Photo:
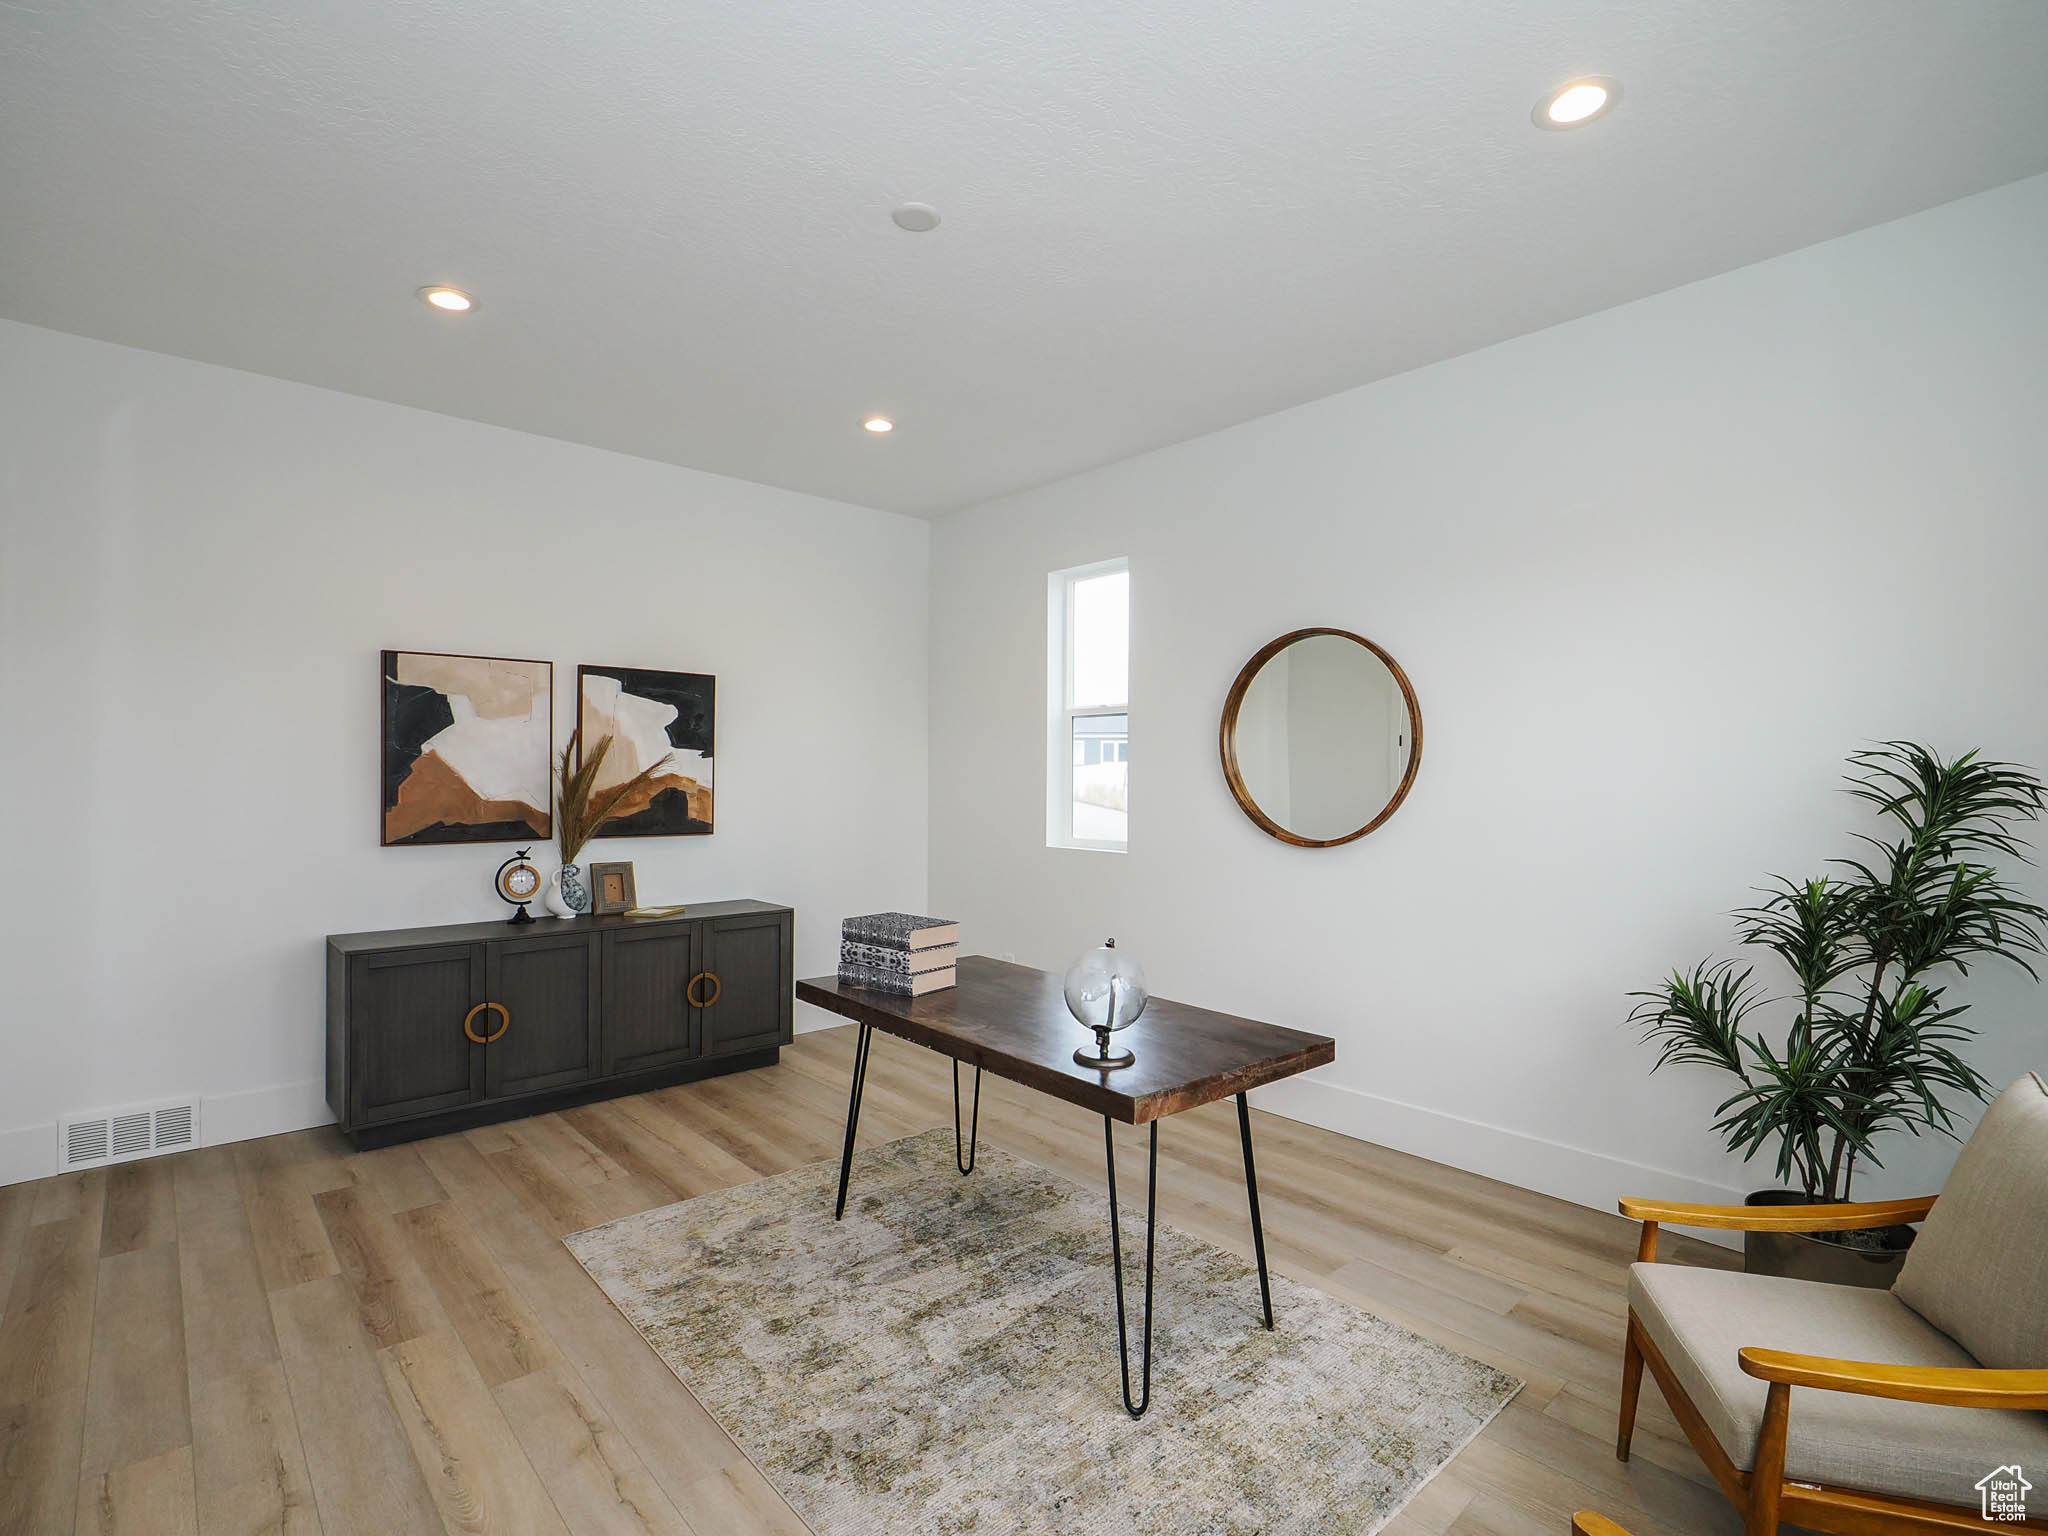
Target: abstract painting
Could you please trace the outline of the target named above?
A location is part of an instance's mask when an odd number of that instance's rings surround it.
[[[666,757],[666,767],[627,799],[596,832],[597,837],[648,835],[701,835],[713,832],[713,765],[715,678],[711,675],[628,668],[581,666],[578,672],[578,716],[582,750],[589,751],[605,736],[613,738],[596,785],[600,790],[623,782]]]
[[[385,650],[382,654],[382,845],[544,840],[552,836],[552,666],[549,662]]]

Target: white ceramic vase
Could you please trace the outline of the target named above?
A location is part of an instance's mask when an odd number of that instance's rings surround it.
[[[583,883],[579,866],[569,863],[552,871],[547,878],[543,896],[543,906],[554,917],[569,917],[587,912],[591,905],[588,887]]]

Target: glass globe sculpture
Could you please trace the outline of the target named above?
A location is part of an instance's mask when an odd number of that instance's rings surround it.
[[[1113,937],[1102,946],[1084,953],[1067,971],[1064,979],[1065,999],[1070,1012],[1081,1023],[1095,1032],[1096,1044],[1092,1054],[1085,1046],[1074,1051],[1074,1060],[1084,1066],[1107,1069],[1129,1065],[1136,1059],[1130,1050],[1111,1052],[1111,1034],[1129,1027],[1144,1012],[1149,996],[1141,967],[1117,948]]]

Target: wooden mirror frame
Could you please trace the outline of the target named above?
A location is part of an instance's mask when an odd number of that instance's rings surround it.
[[[1317,848],[1340,846],[1370,833],[1391,817],[1404,801],[1416,777],[1423,749],[1423,722],[1416,693],[1404,670],[1386,650],[1363,636],[1337,628],[1311,626],[1284,634],[1260,649],[1241,669],[1228,692],[1219,724],[1219,752],[1226,781],[1237,804],[1254,824],[1276,839],[1295,846]],[[1309,839],[1280,826],[1258,806],[1243,782],[1237,759],[1235,737],[1240,707],[1253,679],[1270,659],[1296,642],[1316,636],[1334,636],[1354,642],[1382,660],[1399,686],[1411,721],[1412,741],[1406,771],[1386,806],[1371,821],[1344,836],[1327,839]]]

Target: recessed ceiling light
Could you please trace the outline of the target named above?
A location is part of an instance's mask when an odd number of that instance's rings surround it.
[[[892,211],[892,220],[900,228],[909,232],[927,232],[937,227],[940,222],[940,216],[937,210],[926,204],[913,202],[901,205]]]
[[[478,306],[472,296],[459,289],[443,285],[430,285],[419,290],[419,298],[430,306],[450,313],[462,313],[474,311]]]
[[[1532,112],[1532,120],[1541,128],[1555,131],[1578,127],[1610,111],[1619,101],[1621,94],[1620,82],[1608,77],[1584,77],[1561,86],[1538,103]]]
[[[872,434],[886,434],[894,430],[894,424],[891,419],[881,416],[872,416],[863,422],[865,430]]]

